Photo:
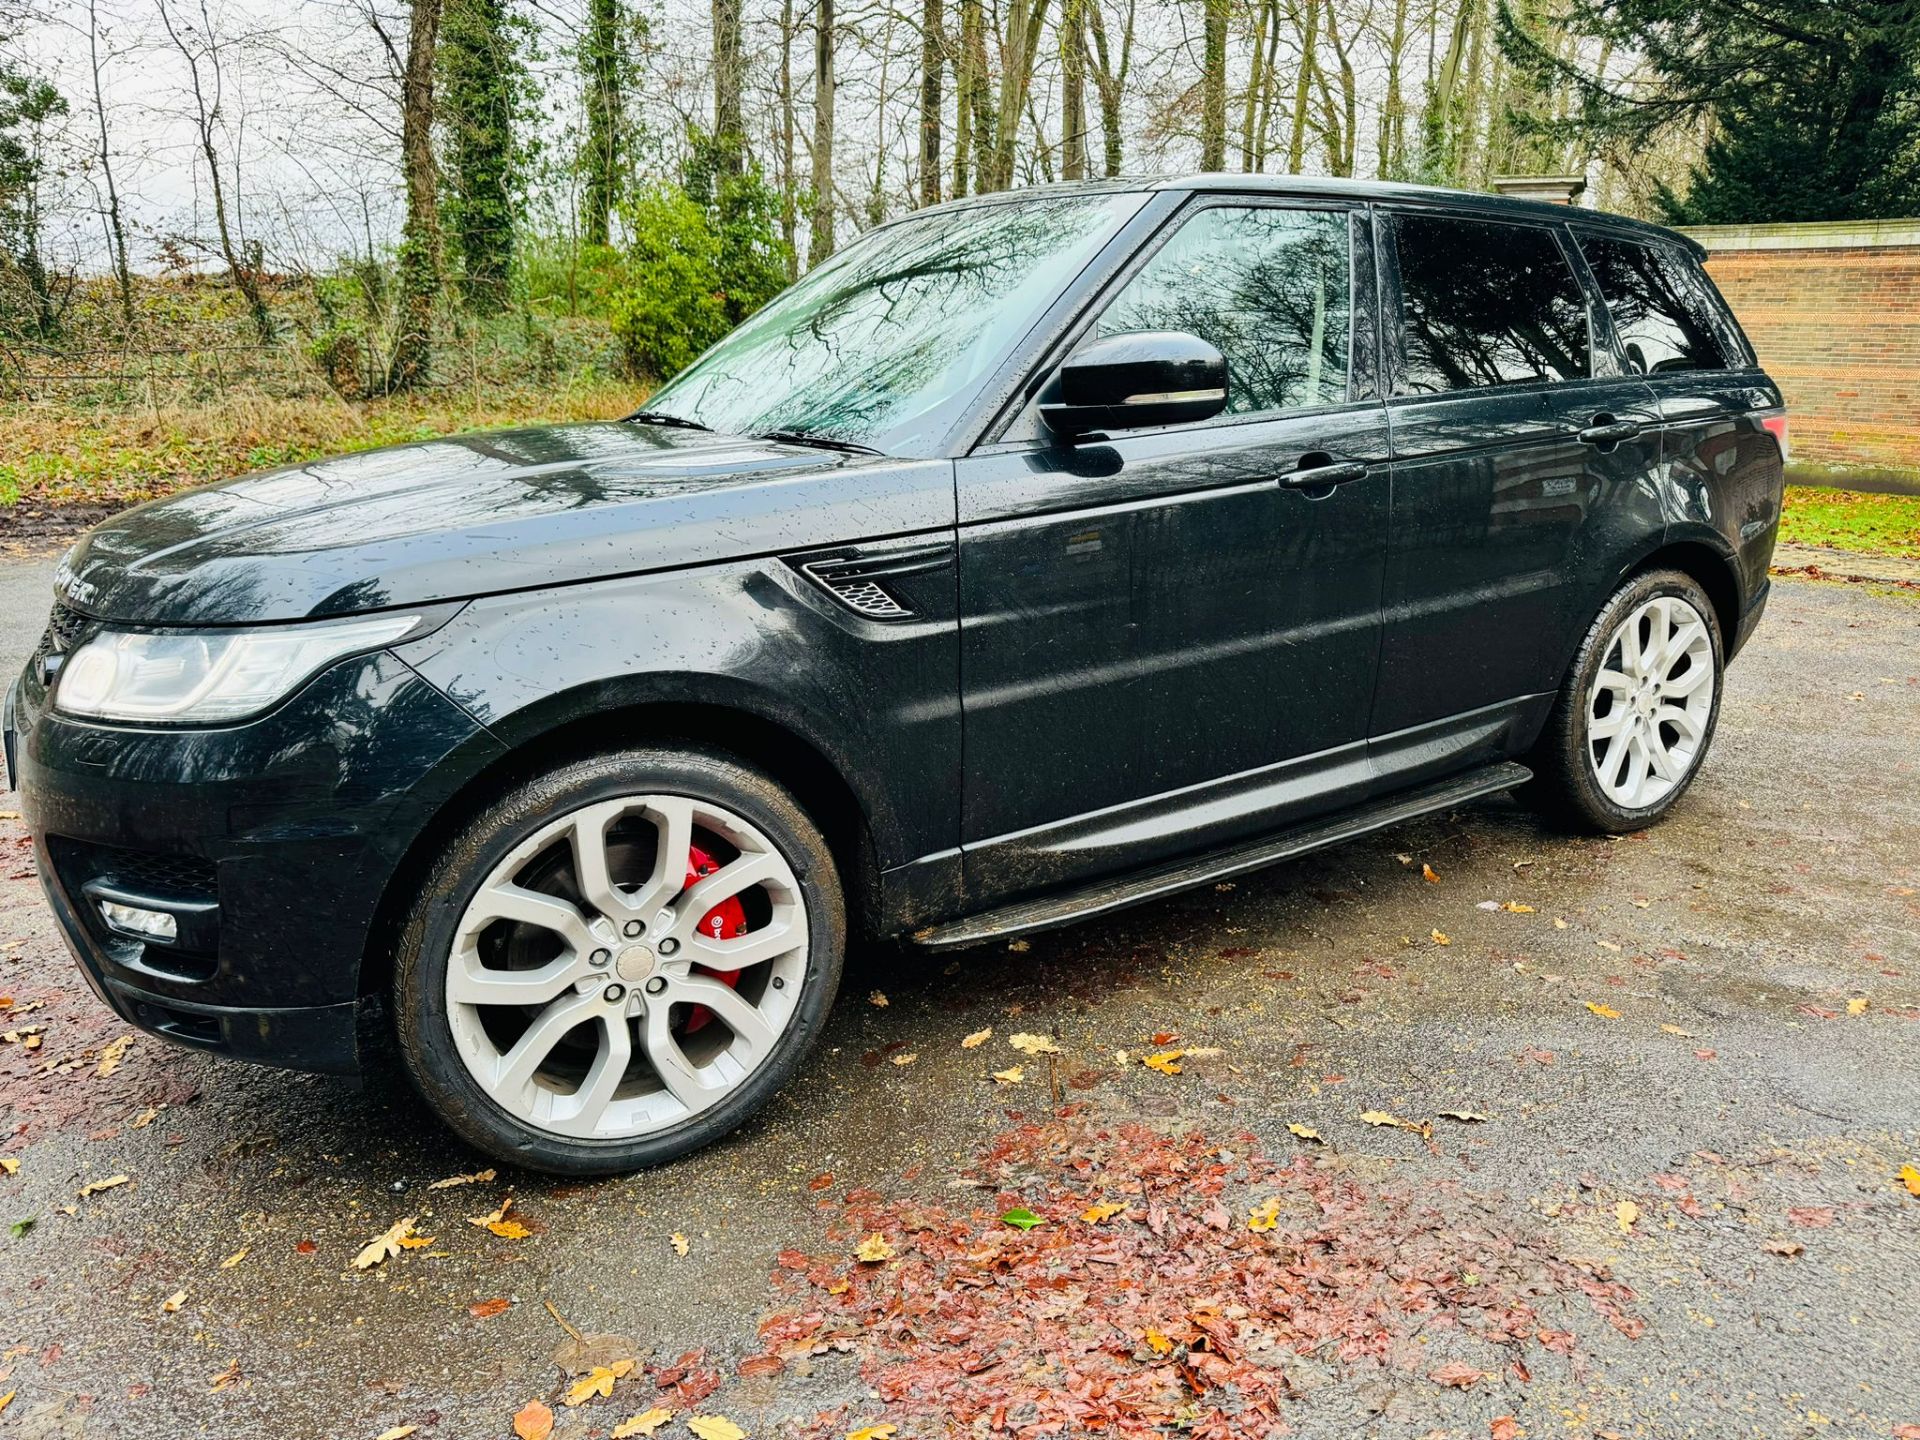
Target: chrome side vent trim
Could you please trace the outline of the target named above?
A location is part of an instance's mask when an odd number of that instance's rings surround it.
[[[913,619],[916,613],[885,581],[890,578],[946,567],[953,559],[953,547],[945,542],[930,546],[920,546],[879,554],[842,551],[829,556],[790,560],[795,567],[849,609],[866,618],[879,621],[893,621]]]

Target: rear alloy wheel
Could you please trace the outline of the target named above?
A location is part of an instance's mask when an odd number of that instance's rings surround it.
[[[454,903],[419,907],[395,984],[403,1051],[422,1092],[467,1139],[503,1159],[565,1173],[604,1173],[656,1162],[698,1147],[731,1129],[776,1089],[815,1035],[838,981],[845,926],[837,877],[818,831],[785,793],[751,770],[719,757],[637,753],[582,762],[530,783],[474,824],[442,861],[447,883],[426,888]]]
[[[1538,779],[1530,789],[1543,810],[1579,828],[1622,833],[1658,820],[1678,799],[1697,773],[1714,733],[1721,687],[1722,647],[1714,608],[1695,581],[1679,571],[1658,571],[1630,579],[1605,605],[1583,641],[1532,760]]]

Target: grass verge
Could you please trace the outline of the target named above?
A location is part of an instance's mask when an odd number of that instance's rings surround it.
[[[1798,487],[1786,491],[1780,535],[1782,541],[1888,556],[1920,560],[1920,497]]]

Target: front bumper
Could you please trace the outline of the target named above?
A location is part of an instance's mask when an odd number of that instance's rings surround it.
[[[499,747],[467,714],[390,653],[342,660],[263,718],[223,729],[169,730],[79,723],[49,712],[45,687],[31,664],[7,699],[5,746],[47,898],[80,968],[100,998],[130,1024],[181,1044],[268,1064],[333,1074],[355,1074],[382,998],[363,994],[366,957],[387,938],[374,932],[388,885],[410,846],[457,782]],[[175,918],[176,937],[166,943],[118,929],[101,912],[105,899]]]

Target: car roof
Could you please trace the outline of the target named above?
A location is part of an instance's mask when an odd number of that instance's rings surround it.
[[[1472,210],[1482,215],[1612,230],[1678,246],[1697,257],[1706,253],[1693,238],[1650,222],[1582,207],[1494,193],[1398,182],[1317,176],[1219,172],[1124,177],[1110,179],[1051,183],[949,201],[945,209],[1049,195],[1159,191],[1222,194],[1263,194],[1335,199],[1351,202],[1406,203]]]

